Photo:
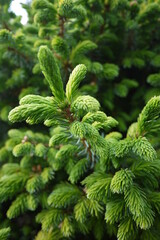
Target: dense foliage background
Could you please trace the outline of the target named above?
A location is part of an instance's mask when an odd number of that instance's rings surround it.
[[[34,0],[28,5],[23,4],[23,8],[28,12],[29,19],[27,25],[22,25],[19,17],[9,10],[10,0],[0,1],[0,134],[0,204],[0,239],[47,239],[117,239],[121,240],[134,239],[160,240],[159,226],[160,198],[159,188],[160,166],[159,160],[160,100],[160,44],[160,0],[154,0],[55,0]],[[20,100],[21,108],[12,112],[9,122],[8,117],[9,112],[18,105]],[[57,101],[52,103],[52,93]],[[66,97],[62,90],[66,88],[67,82]],[[32,95],[41,95],[39,98]],[[49,108],[53,103],[53,109]],[[37,56],[39,51],[39,60]]]

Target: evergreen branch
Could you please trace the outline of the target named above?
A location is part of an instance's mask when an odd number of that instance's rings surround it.
[[[48,82],[52,92],[55,97],[58,101],[64,101],[64,93],[62,81],[60,73],[60,71],[55,60],[51,51],[45,46],[41,46],[40,50],[39,51],[38,56],[40,64],[40,66],[45,77]]]

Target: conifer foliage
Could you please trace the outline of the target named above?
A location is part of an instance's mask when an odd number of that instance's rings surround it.
[[[159,197],[158,188],[158,180],[160,173],[160,164],[155,150],[145,136],[147,132],[151,134],[158,125],[159,117],[160,97],[156,97],[150,100],[141,113],[136,124],[134,135],[129,131],[127,138],[120,140],[121,136],[118,132],[108,133],[117,125],[117,121],[113,118],[100,111],[100,104],[96,99],[88,95],[77,95],[78,86],[86,74],[86,68],[83,64],[76,66],[70,76],[64,93],[62,79],[59,70],[52,53],[46,46],[41,46],[38,55],[40,66],[54,96],[50,97],[44,97],[36,95],[28,95],[20,100],[20,105],[12,110],[9,115],[9,120],[13,122],[25,121],[30,124],[42,123],[53,128],[50,139],[44,138],[42,143],[41,136],[31,133],[23,133],[21,137],[16,130],[10,130],[10,139],[21,138],[22,142],[14,146],[13,151],[14,156],[22,158],[19,163],[10,163],[3,166],[3,176],[1,180],[1,203],[16,196],[7,212],[8,219],[14,218],[28,210],[35,211],[39,205],[44,207],[36,216],[36,221],[42,225],[42,229],[35,239],[43,239],[45,235],[48,239],[59,239],[93,234],[95,239],[102,239],[109,234],[121,240],[129,239],[132,235],[135,239],[141,234],[141,239],[145,239],[146,234],[155,236],[157,240],[159,235],[155,230],[160,209],[157,201]],[[97,229],[92,233],[95,223],[97,223]],[[106,133],[106,138],[101,135],[102,130]],[[39,164],[34,166],[36,159]],[[62,169],[66,174],[61,175]],[[57,178],[61,179],[57,183]],[[150,120],[150,126],[147,125]],[[37,141],[31,139],[37,138]]]
[[[128,240],[160,240],[160,191],[159,184],[160,174],[159,145],[160,127],[159,64],[159,47],[160,33],[154,29],[159,23],[159,1],[122,1],[116,0],[112,1],[92,0],[87,1],[59,0],[33,0],[30,5],[23,5],[29,16],[28,24],[24,26],[20,23],[20,19],[8,10],[11,1],[1,1],[0,8],[3,12],[0,24],[0,81],[0,120],[1,127],[0,156],[0,239],[45,240],[63,239]]]

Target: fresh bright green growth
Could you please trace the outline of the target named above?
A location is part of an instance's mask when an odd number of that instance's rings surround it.
[[[96,221],[102,232],[97,238],[97,229],[94,238],[102,240],[105,236],[102,230],[112,229],[112,235],[121,240],[127,240],[143,231],[152,231],[152,226],[157,224],[157,217],[160,210],[158,186],[158,180],[160,176],[160,164],[156,152],[149,141],[144,135],[148,135],[159,127],[159,97],[152,98],[139,115],[138,122],[130,127],[127,138],[120,140],[123,136],[118,132],[109,132],[112,128],[117,126],[118,122],[113,118],[100,111],[100,104],[95,97],[79,94],[78,89],[80,83],[86,75],[86,67],[82,63],[71,72],[65,94],[59,68],[51,51],[46,47],[41,47],[38,54],[41,67],[55,97],[44,97],[37,95],[29,95],[22,98],[19,106],[12,110],[9,115],[9,119],[13,122],[26,120],[29,124],[43,123],[51,127],[49,138],[29,131],[25,132],[9,131],[10,140],[7,144],[13,152],[14,156],[20,158],[20,163],[4,164],[0,181],[0,202],[5,202],[16,197],[7,212],[8,219],[12,219],[28,211],[38,211],[38,205],[43,210],[36,216],[36,221],[42,224],[42,230],[37,234],[36,239],[50,239],[75,238],[80,234],[91,236]],[[6,151],[2,150],[5,158]]]
[[[78,60],[80,61],[84,54],[88,53],[88,52],[97,48],[97,45],[91,41],[90,40],[87,40],[83,41],[77,44],[77,46],[72,50],[71,57],[71,61],[72,59],[73,63],[77,63],[77,59]]]
[[[55,36],[52,40],[51,44],[55,52],[56,52],[62,56],[64,57],[64,59],[68,57],[69,51],[69,49],[67,43],[63,38],[59,36]]]
[[[160,96],[156,96],[158,97],[153,97],[147,104],[144,108],[140,115],[139,116],[137,124],[138,124],[137,128],[138,132],[140,135],[144,135],[157,132],[158,130],[159,132],[160,122]]]
[[[56,100],[61,101],[65,100],[64,99],[64,93],[62,81],[60,73],[60,71],[55,60],[53,56],[53,53],[45,46],[41,46],[39,51],[38,56],[40,64],[41,69],[45,77],[48,82],[52,92],[56,99]]]
[[[133,182],[134,175],[133,174],[130,170],[127,169],[123,170],[123,169],[117,172],[116,173],[112,179],[111,184],[111,191],[115,193],[121,193],[125,192],[132,186]]]
[[[66,95],[70,103],[71,102],[74,97],[78,89],[79,85],[81,82],[85,77],[87,71],[87,67],[86,69],[85,65],[80,64],[82,65],[79,65],[74,69],[69,78],[69,80],[66,87]]]
[[[158,73],[154,74],[152,74],[148,76],[147,81],[149,84],[155,87],[159,87],[160,85],[160,74]]]
[[[31,124],[43,122],[54,117],[55,113],[56,111],[57,113],[56,104],[56,100],[53,98],[48,98],[42,97],[35,95],[28,95],[26,96],[20,100],[20,103],[21,105],[10,112],[9,117],[10,121],[14,122],[18,121],[22,121],[26,120],[27,123]]]
[[[10,236],[11,229],[8,227],[9,228],[4,228],[0,229],[0,238],[3,240],[7,240]]]
[[[35,0],[32,2],[32,6],[34,9],[38,9],[51,8],[52,10],[53,6],[53,5],[48,2],[50,1],[44,0]]]
[[[80,96],[72,103],[71,107],[72,111],[77,112],[78,115],[83,116],[88,112],[97,112],[99,110],[100,106],[99,102],[94,98],[90,96],[86,95],[87,96]]]

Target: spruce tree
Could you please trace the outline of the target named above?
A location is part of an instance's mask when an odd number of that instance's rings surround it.
[[[88,95],[77,95],[79,85],[86,75],[86,68],[84,64],[77,65],[70,76],[64,93],[61,75],[52,53],[46,46],[42,46],[38,54],[40,66],[54,96],[50,97],[44,97],[37,95],[28,95],[20,100],[20,105],[11,111],[8,119],[13,122],[25,121],[30,124],[42,123],[52,128],[50,139],[39,134],[14,130],[9,131],[10,139],[16,142],[13,151],[14,156],[19,158],[19,163],[13,163],[5,164],[2,169],[3,176],[1,180],[1,194],[0,198],[2,203],[9,199],[16,198],[11,204],[7,212],[7,216],[10,220],[29,210],[33,211],[40,210],[35,218],[37,222],[42,224],[42,230],[37,234],[36,239],[59,239],[72,237],[87,236],[96,239],[103,239],[108,236],[115,236],[119,239],[135,239],[139,236],[142,240],[148,237],[159,238],[158,228],[159,204],[158,180],[160,167],[156,152],[146,137],[159,130],[159,115],[160,97],[153,97],[143,109],[136,123],[130,127],[126,138],[121,140],[122,136],[119,132],[109,132],[117,125],[117,121],[100,110],[100,104],[96,99]],[[101,135],[102,131],[106,133],[105,137]]]
[[[158,0],[148,1],[106,1],[98,0],[81,1],[63,0],[59,1],[47,0],[33,0],[31,5],[22,5],[28,11],[29,19],[27,25],[23,27],[20,22],[20,18],[8,11],[10,1],[1,1],[0,6],[2,12],[0,38],[1,43],[0,48],[0,97],[1,137],[0,161],[1,165],[0,174],[0,239],[98,239],[117,239],[121,240],[138,239],[158,240],[160,238],[159,229],[160,196],[159,191],[159,131],[160,127],[159,120],[160,99],[159,94],[159,33],[158,29],[160,8]],[[8,118],[8,112],[14,108],[10,113]],[[6,135],[8,129],[8,138]]]

